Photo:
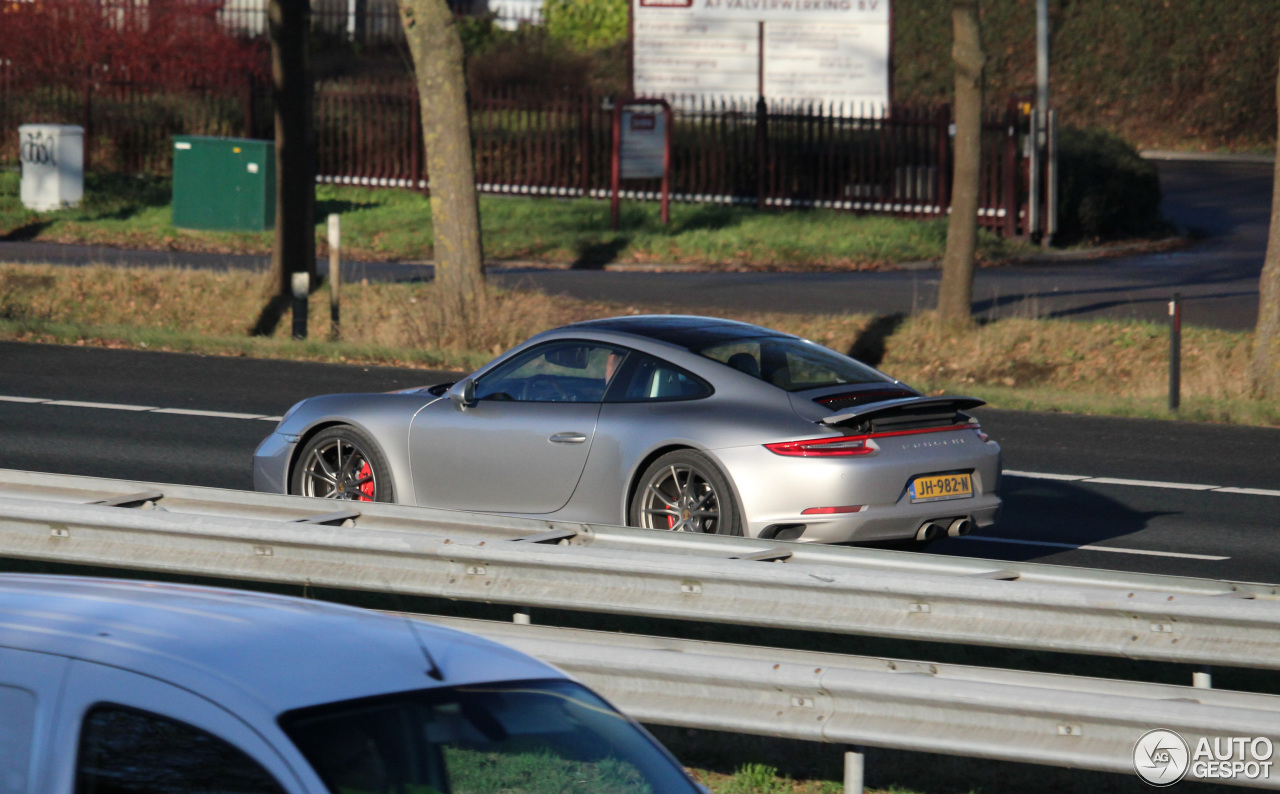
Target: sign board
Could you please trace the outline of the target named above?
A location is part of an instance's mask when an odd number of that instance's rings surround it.
[[[618,230],[620,214],[620,182],[624,180],[660,178],[660,214],[662,223],[669,223],[671,106],[664,99],[635,99],[615,105],[613,116],[611,170],[611,228]]]
[[[637,94],[751,100],[761,95],[769,99],[792,99],[848,104],[887,105],[889,98],[889,0],[631,0],[633,17],[633,75]]]
[[[619,166],[621,179],[636,179],[659,178],[663,177],[666,158],[666,118],[661,106],[626,105],[621,111],[620,120]]]

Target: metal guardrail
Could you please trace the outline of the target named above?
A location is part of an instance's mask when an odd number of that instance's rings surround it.
[[[1186,663],[1280,669],[1280,604],[1269,591],[1231,583],[1072,570],[1057,575],[1029,566],[805,545],[707,537],[360,503],[341,504],[292,497],[0,471],[0,556],[522,605],[827,632],[1115,656]]]
[[[411,616],[484,636],[546,661],[579,678],[636,719],[650,723],[853,745],[866,745],[1132,774],[1134,741],[1155,726],[1175,730],[1194,748],[1200,739],[1230,736],[1266,737],[1280,747],[1280,697],[1166,685],[798,651],[464,619]],[[1237,785],[1280,789],[1280,776],[1252,779],[1241,776]]]

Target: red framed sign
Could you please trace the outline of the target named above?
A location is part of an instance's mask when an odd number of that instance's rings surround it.
[[[669,223],[671,108],[666,100],[660,99],[637,98],[617,103],[614,108],[611,183],[611,228],[617,230],[619,223],[620,201],[620,184],[622,180],[661,179],[660,212],[662,223]]]

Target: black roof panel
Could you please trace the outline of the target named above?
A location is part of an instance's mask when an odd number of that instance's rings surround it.
[[[755,325],[718,318],[686,315],[637,315],[585,321],[567,327],[601,331],[612,331],[632,334],[694,350],[735,339],[756,338],[769,336],[786,337],[790,335]]]

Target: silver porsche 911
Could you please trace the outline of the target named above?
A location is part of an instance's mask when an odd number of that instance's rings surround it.
[[[862,363],[802,338],[743,323],[701,316],[628,316],[577,323],[535,336],[459,382],[396,392],[318,396],[295,404],[254,455],[257,490],[341,499],[388,502],[670,530],[832,543],[892,540],[927,541],[993,524],[1000,510],[1001,450],[964,411],[983,403],[970,397],[929,397]]]

